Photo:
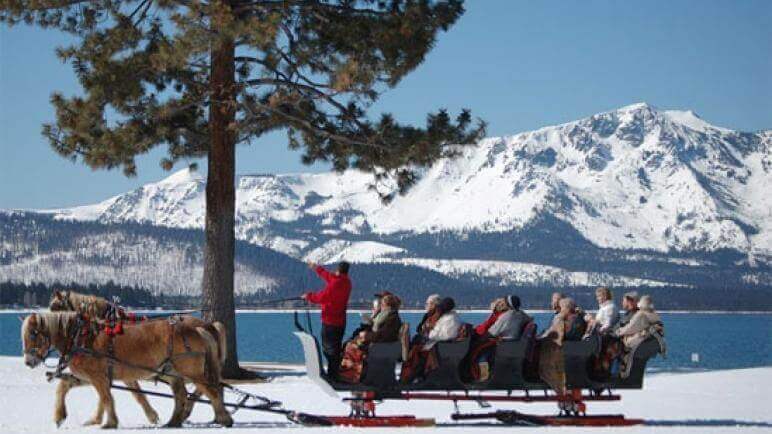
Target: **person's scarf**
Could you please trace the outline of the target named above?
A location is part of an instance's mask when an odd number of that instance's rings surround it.
[[[420,333],[424,335],[428,336],[429,332],[433,329],[440,317],[441,317],[442,313],[439,309],[435,308],[431,312],[426,314],[426,318],[420,328]]]
[[[373,316],[373,321],[372,330],[376,333],[385,322],[392,311],[389,307],[385,307],[378,312],[374,318]]]

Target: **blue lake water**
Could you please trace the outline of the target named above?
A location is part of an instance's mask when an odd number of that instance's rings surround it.
[[[666,371],[744,368],[762,366],[772,366],[772,314],[738,314],[722,313],[698,314],[662,313],[662,317],[665,324],[668,349],[667,358],[658,357],[649,363],[649,369]],[[292,312],[248,312],[237,314],[238,351],[240,360],[302,363],[303,359],[300,343],[292,333],[294,329]],[[20,331],[20,322],[16,313],[0,313],[0,355],[21,356]],[[487,315],[483,313],[461,313],[465,321],[475,324],[483,321]],[[533,315],[541,331],[547,325],[551,317],[549,313],[538,313]],[[420,321],[421,313],[401,313],[403,320],[410,322],[412,327]],[[359,323],[359,315],[352,313],[348,318],[349,334]],[[311,313],[313,331],[318,335],[320,328],[319,313]],[[305,314],[301,314],[301,321],[305,325]],[[698,354],[698,361],[693,361],[693,354]]]

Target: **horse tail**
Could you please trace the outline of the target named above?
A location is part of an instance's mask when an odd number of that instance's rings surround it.
[[[227,353],[227,331],[225,325],[218,321],[215,321],[212,325],[217,332],[217,336],[219,356],[220,364],[224,364]]]
[[[205,343],[205,371],[204,373],[209,383],[213,385],[219,384],[221,380],[221,363],[218,354],[219,350],[217,341],[205,327],[196,327],[196,330],[203,339]]]

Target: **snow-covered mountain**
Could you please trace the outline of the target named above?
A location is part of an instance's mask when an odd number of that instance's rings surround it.
[[[460,158],[440,161],[405,195],[384,206],[368,187],[372,177],[352,170],[342,173],[240,176],[237,188],[237,238],[294,255],[319,260],[346,257],[367,262],[385,256],[411,257],[404,247],[385,244],[384,239],[397,234],[431,234],[449,230],[462,236],[469,232],[496,233],[519,231],[546,215],[567,223],[593,245],[607,249],[631,249],[658,252],[715,252],[726,248],[744,253],[752,265],[757,257],[768,258],[772,253],[772,196],[766,190],[772,183],[772,132],[744,133],[713,126],[689,111],[660,111],[647,104],[637,104],[573,122],[507,137],[485,139],[476,147],[464,147]],[[185,169],[164,180],[112,198],[99,204],[55,211],[59,218],[113,222],[134,221],[189,229],[204,226],[204,178]]]
[[[573,122],[507,137],[485,139],[475,146],[461,147],[459,158],[442,160],[424,172],[414,188],[385,205],[369,187],[373,177],[361,172],[239,176],[237,183],[237,214],[236,291],[244,299],[291,296],[315,286],[316,280],[300,259],[329,263],[344,259],[355,262],[359,301],[366,301],[374,289],[396,290],[412,305],[420,305],[426,295],[437,291],[480,306],[504,291],[515,291],[532,304],[542,305],[544,294],[554,288],[567,289],[592,304],[592,288],[598,285],[640,289],[664,297],[671,308],[737,306],[722,300],[727,290],[743,291],[747,307],[766,299],[772,287],[772,196],[767,191],[772,182],[772,131],[745,133],[712,126],[691,112],[660,111],[646,104],[637,104]],[[95,204],[66,209],[0,213],[0,282],[116,284],[146,288],[155,294],[197,296],[200,287],[204,215],[205,179],[197,173],[184,169],[163,180]],[[702,290],[696,300],[692,289]]]

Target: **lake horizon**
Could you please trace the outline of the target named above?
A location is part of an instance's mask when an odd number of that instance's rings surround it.
[[[677,372],[682,371],[747,368],[772,365],[772,312],[757,312],[747,313],[725,312],[702,313],[682,312],[671,313],[662,311],[661,315],[664,323],[668,354],[665,358],[659,356],[651,360],[648,366],[648,370]],[[236,316],[237,326],[238,352],[240,362],[264,362],[302,364],[304,360],[300,343],[292,333],[295,329],[292,310],[239,311]],[[19,311],[0,311],[0,356],[21,356]],[[458,311],[464,321],[475,324],[485,321],[488,311]],[[419,311],[400,311],[402,321],[410,323],[412,335],[423,314]],[[533,316],[539,330],[544,330],[552,317],[550,312],[527,311]],[[359,324],[359,312],[350,311],[348,316],[346,338]],[[318,336],[321,325],[319,311],[309,311],[313,333]],[[306,326],[306,312],[299,311],[301,323]],[[168,312],[155,310],[146,313]]]

